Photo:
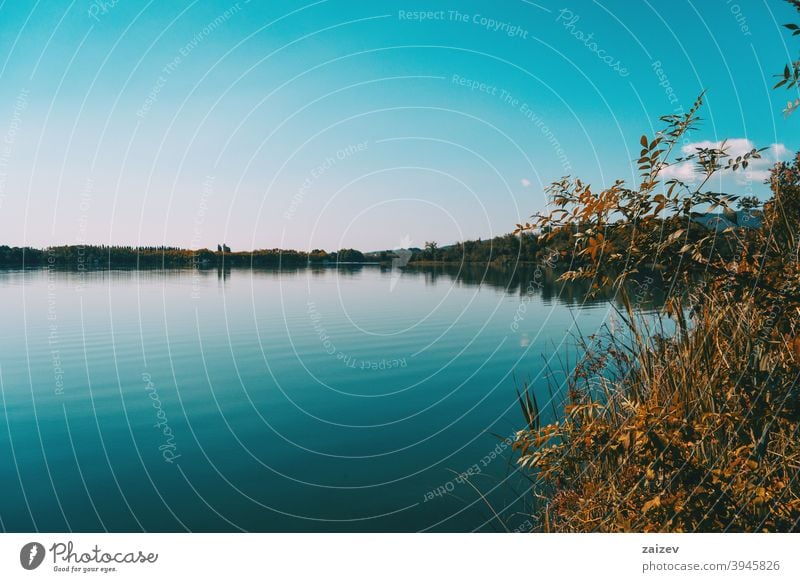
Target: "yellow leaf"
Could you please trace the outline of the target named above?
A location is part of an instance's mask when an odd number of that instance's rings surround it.
[[[660,507],[661,503],[660,496],[656,496],[656,497],[649,501],[645,503],[642,508],[642,513],[647,513],[651,509]]]

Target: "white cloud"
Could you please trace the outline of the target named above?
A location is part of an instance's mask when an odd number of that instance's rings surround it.
[[[694,164],[686,162],[682,163],[674,164],[664,169],[660,172],[660,176],[664,179],[677,179],[687,183],[691,183],[697,180],[698,176],[695,170]]]
[[[747,169],[743,170],[737,170],[734,174],[737,183],[744,184],[751,182],[762,182],[768,178],[770,168],[779,161],[787,160],[791,154],[783,143],[773,143],[762,153],[760,159],[751,159]],[[690,184],[698,181],[701,176],[697,171],[694,161],[674,164],[663,170],[660,175],[664,179],[676,178]],[[725,141],[725,149],[730,156],[735,158],[748,152],[757,147],[751,140],[744,138],[736,138]],[[707,140],[686,144],[681,149],[683,155],[695,154],[698,148],[722,148],[724,142],[720,141],[713,142]],[[723,174],[730,174],[733,172],[723,172]]]
[[[530,187],[531,183],[530,180],[526,179],[527,178],[522,178],[521,181],[522,186],[526,188],[529,187]]]

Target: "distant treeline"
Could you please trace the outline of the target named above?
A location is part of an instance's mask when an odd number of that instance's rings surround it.
[[[43,249],[0,246],[0,267],[24,267],[50,266],[67,269],[140,268],[186,268],[303,266],[307,264],[326,264],[375,262],[403,266],[416,263],[459,264],[465,263],[503,265],[520,263],[549,265],[559,270],[578,268],[592,258],[587,253],[575,254],[572,236],[564,230],[560,230],[546,242],[533,233],[509,234],[484,240],[464,241],[443,248],[434,242],[425,243],[425,248],[364,253],[354,249],[342,249],[334,253],[319,249],[306,252],[293,250],[271,249],[233,252],[227,245],[219,245],[216,251],[208,249],[191,250],[165,246],[60,246]],[[606,230],[604,254],[627,253],[631,243],[631,226],[616,226]],[[727,257],[733,256],[737,248],[736,237],[717,228],[716,239],[719,253]],[[684,228],[691,236],[706,236],[709,226],[697,220],[691,220]],[[653,236],[659,236],[660,223],[655,225]]]
[[[592,225],[577,226],[572,229],[557,229],[546,240],[533,233],[508,234],[484,240],[467,241],[440,248],[435,242],[427,242],[424,249],[411,249],[410,263],[433,263],[456,264],[469,263],[501,265],[519,263],[537,264],[558,262],[561,268],[578,268],[595,260],[614,255],[626,255],[629,251],[635,226],[621,223],[606,225],[603,231],[604,239],[602,254],[592,255],[591,248],[576,252],[574,237],[583,230],[590,229]],[[728,231],[725,227],[741,227],[748,230],[760,227],[760,213],[746,213],[748,220],[744,220],[745,213],[741,211],[730,216],[721,214],[694,214],[688,219],[684,217],[666,223],[656,218],[650,226],[652,236],[656,241],[665,227],[682,228],[688,238],[708,236],[713,230],[718,252],[726,258],[732,258],[740,249],[737,234]],[[396,251],[366,255],[369,259],[384,261],[386,256],[397,257]]]
[[[50,267],[68,269],[142,268],[176,268],[193,267],[197,268],[232,267],[260,267],[297,266],[309,263],[330,263],[341,262],[356,263],[366,261],[362,252],[352,249],[345,249],[331,253],[317,249],[309,253],[292,250],[270,249],[242,252],[231,252],[227,246],[220,245],[216,251],[208,249],[190,250],[165,246],[72,246],[51,247],[40,249],[28,247],[18,247],[0,246],[0,267],[20,268],[25,267]]]
[[[540,242],[537,236],[526,233],[522,235],[508,234],[484,240],[481,239],[461,242],[445,247],[440,247],[435,243],[426,243],[425,249],[412,249],[411,262],[474,263],[491,263],[500,264],[518,262],[538,262],[546,259],[552,255],[554,250],[568,254],[570,244],[569,237],[565,236],[547,243]]]
[[[307,252],[293,250],[273,249],[233,252],[225,245],[220,245],[216,251],[209,249],[191,250],[168,246],[116,246],[98,245],[86,246],[70,245],[44,248],[0,246],[0,267],[53,267],[69,269],[138,268],[213,268],[218,266],[233,267],[252,267],[302,266],[309,263],[320,264],[378,262],[388,264],[404,255],[396,250],[366,253],[353,249],[343,249],[333,253],[318,249]],[[520,236],[510,234],[491,239],[470,241],[440,248],[434,243],[428,243],[425,249],[415,248],[409,249],[408,262],[467,263],[485,263],[537,262],[551,255],[553,250],[565,250],[570,241],[552,241],[546,246],[538,242],[537,237],[527,234]]]

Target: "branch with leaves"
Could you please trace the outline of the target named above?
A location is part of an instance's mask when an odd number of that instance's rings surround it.
[[[800,81],[800,58],[790,63],[786,64],[782,73],[775,76],[780,79],[774,88],[784,87],[789,90],[797,88]],[[796,98],[787,102],[787,106],[783,111],[787,117],[793,113],[800,105],[800,98]],[[793,23],[788,23],[783,26],[792,31],[792,36],[800,36],[800,25]],[[792,5],[800,12],[800,0],[786,0]]]
[[[738,156],[730,155],[726,141],[715,147],[700,147],[686,155],[675,155],[679,144],[687,133],[695,130],[700,120],[698,113],[703,103],[702,93],[687,113],[661,117],[664,127],[652,137],[643,135],[640,140],[640,155],[637,162],[641,178],[636,188],[630,188],[623,179],[615,181],[610,187],[597,191],[579,179],[566,176],[548,186],[549,210],[533,216],[531,222],[517,225],[516,232],[537,231],[546,242],[568,231],[573,239],[577,267],[561,276],[565,280],[592,279],[597,289],[608,284],[619,286],[637,272],[657,270],[672,286],[694,280],[703,275],[734,279],[742,286],[763,284],[740,269],[743,252],[748,262],[754,261],[752,234],[741,228],[729,227],[720,232],[695,220],[698,216],[720,210],[733,212],[732,205],[741,197],[706,189],[710,179],[721,172],[733,172],[746,169],[752,160],[761,158],[762,149],[755,148]],[[696,181],[692,183],[676,178],[663,178],[670,166],[693,164]]]

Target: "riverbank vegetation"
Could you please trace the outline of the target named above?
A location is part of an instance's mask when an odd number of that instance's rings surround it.
[[[569,177],[552,184],[550,209],[517,228],[522,232],[538,231],[541,242],[569,232],[582,263],[562,274],[562,280],[589,280],[595,289],[613,288],[624,298],[618,314],[622,329],[605,329],[581,340],[584,355],[561,386],[568,398],[560,421],[542,425],[536,386],[525,386],[518,394],[527,425],[515,438],[519,466],[530,477],[534,530],[550,532],[790,532],[800,528],[800,389],[800,156],[772,168],[768,182],[772,193],[755,225],[728,224],[722,229],[698,228],[692,217],[711,208],[731,211],[738,202],[749,210],[754,201],[711,191],[705,185],[720,172],[739,172],[760,155],[757,149],[733,158],[723,146],[700,148],[688,158],[696,165],[696,182],[662,178],[671,165],[687,161],[674,156],[680,142],[697,125],[702,95],[687,114],[663,117],[663,130],[639,140],[641,181],[633,187],[621,181],[602,191]],[[625,292],[624,283],[640,271],[657,267],[667,296],[663,313],[656,320],[642,316],[638,300]],[[624,247],[608,242],[612,238],[628,240]]]

